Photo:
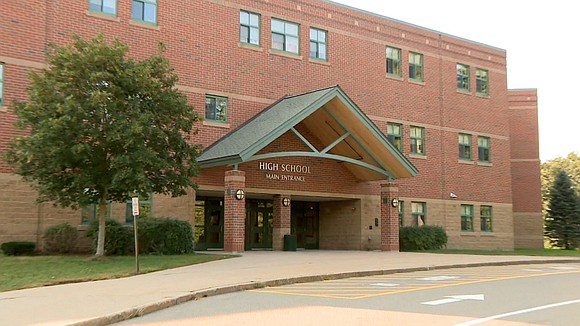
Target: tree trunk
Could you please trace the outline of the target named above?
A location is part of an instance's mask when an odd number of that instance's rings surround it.
[[[98,222],[99,220],[98,235],[97,248],[95,256],[104,256],[105,252],[104,247],[105,249],[105,238],[106,220],[107,204],[105,196],[101,196],[98,207]]]

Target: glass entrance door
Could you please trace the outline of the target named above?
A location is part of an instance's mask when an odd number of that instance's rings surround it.
[[[319,249],[319,208],[318,203],[306,202],[292,202],[291,219],[291,233],[297,236],[297,248],[312,249]]]
[[[273,211],[273,206],[271,201],[263,200],[248,200],[246,204],[247,205],[246,212],[246,250],[257,249],[272,248]]]
[[[223,241],[224,225],[224,214],[223,199],[219,198],[209,198],[196,201],[195,226],[195,232],[194,234],[196,246],[196,250],[217,249],[221,249],[224,245]]]

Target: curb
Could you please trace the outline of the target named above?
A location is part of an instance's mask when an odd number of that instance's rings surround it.
[[[145,315],[190,301],[199,300],[208,297],[231,293],[270,287],[301,283],[305,283],[356,277],[361,277],[434,270],[442,270],[458,268],[466,268],[488,266],[501,266],[564,263],[580,263],[580,259],[567,259],[553,260],[531,260],[458,264],[427,266],[395,269],[345,272],[339,273],[304,276],[257,282],[242,283],[233,285],[229,285],[193,291],[189,294],[167,299],[154,303],[128,309],[115,313],[68,324],[71,326],[96,326],[109,325]]]

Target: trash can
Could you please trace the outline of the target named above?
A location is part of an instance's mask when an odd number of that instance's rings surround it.
[[[296,235],[287,234],[285,235],[284,236],[284,251],[296,251],[297,249],[297,239]]]

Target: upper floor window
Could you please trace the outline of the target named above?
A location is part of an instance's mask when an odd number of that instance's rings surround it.
[[[249,44],[258,45],[260,44],[260,15],[253,13],[244,11],[240,11],[240,42]]]
[[[211,121],[223,122],[227,122],[228,98],[208,95],[207,94],[205,102],[205,119]]]
[[[4,64],[0,62],[0,106],[3,104],[4,100],[3,93],[4,75]]]
[[[394,146],[396,148],[400,151],[402,151],[402,133],[403,129],[401,124],[393,123],[388,123],[387,126],[387,137],[388,139]]]
[[[90,11],[113,15],[117,15],[117,0],[90,0],[89,9]]]
[[[411,126],[410,131],[410,135],[411,145],[410,152],[414,154],[425,155],[424,142],[425,135],[425,131],[424,128]]]
[[[413,225],[416,226],[420,226],[425,225],[426,221],[426,203],[422,202],[413,202],[411,203],[411,207],[413,218]]]
[[[401,66],[401,49],[390,47],[386,47],[386,71],[387,75],[395,77],[402,77]]]
[[[423,81],[424,77],[423,76],[423,55],[418,53],[410,52],[409,53],[409,77],[411,80],[418,81]]]
[[[460,159],[469,160],[471,160],[471,135],[467,134],[459,134],[459,155]]]
[[[271,23],[272,37],[272,48],[278,50],[299,54],[299,25],[295,23],[288,22],[275,19],[272,19]]]
[[[478,139],[478,160],[484,162],[490,162],[490,138],[488,137],[479,136]]]
[[[157,0],[132,0],[132,20],[140,21],[153,24],[157,24]]]
[[[310,28],[310,58],[320,59],[323,60],[327,60],[327,32],[325,31],[313,28]]]
[[[457,63],[457,88],[458,90],[469,91],[470,89],[470,67],[467,65]]]
[[[461,205],[461,231],[474,231],[473,220],[473,205]]]
[[[480,208],[481,227],[481,231],[484,232],[493,232],[492,217],[492,207],[490,206],[483,206],[483,204]]]
[[[486,70],[480,69],[476,69],[476,92],[479,94],[483,95],[487,95],[489,94],[488,85],[488,71]]]

